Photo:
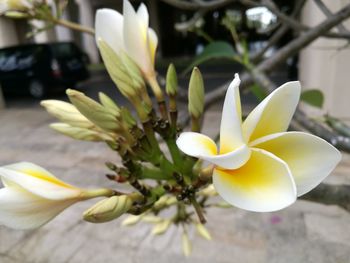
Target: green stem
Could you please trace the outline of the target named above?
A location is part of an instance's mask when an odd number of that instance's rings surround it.
[[[110,197],[115,195],[119,195],[121,193],[116,192],[115,190],[102,188],[103,189],[98,189],[86,190],[81,192],[80,197],[81,198],[84,200],[85,200],[98,197]]]
[[[138,178],[143,179],[147,179],[164,180],[168,180],[173,178],[169,176],[161,170],[159,169],[155,169],[143,167],[143,169],[140,177]]]
[[[167,145],[173,161],[176,167],[181,168],[183,163],[183,159],[181,154],[176,144],[176,142],[174,138],[169,138],[171,139],[167,139],[166,142]]]
[[[95,34],[95,33],[94,29],[89,27],[85,27],[79,24],[69,21],[61,19],[53,18],[52,22],[59,25],[63,26],[76,31],[79,31],[93,35]]]

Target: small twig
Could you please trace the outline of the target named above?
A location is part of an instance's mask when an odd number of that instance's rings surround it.
[[[58,25],[60,25],[76,31],[78,31],[90,34],[90,35],[94,35],[95,33],[94,29],[91,29],[93,28],[83,26],[77,23],[72,22],[67,20],[59,19],[56,18],[52,20],[52,22]]]
[[[201,205],[198,203],[195,197],[191,197],[190,200],[195,210],[201,224],[205,224],[206,223],[206,219],[205,219]]]

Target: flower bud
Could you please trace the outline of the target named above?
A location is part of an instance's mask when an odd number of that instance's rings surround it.
[[[126,70],[130,77],[133,82],[134,87],[138,89],[138,90],[142,90],[145,89],[146,86],[140,70],[136,63],[125,53],[123,52],[121,52],[120,57],[123,64]]]
[[[176,70],[173,64],[170,64],[167,71],[166,78],[166,93],[170,96],[176,96],[178,87],[178,82]]]
[[[40,103],[45,109],[46,109],[48,113],[60,120],[60,121],[68,124],[71,126],[82,128],[91,128],[95,125],[91,122],[84,116],[79,112],[75,106],[69,103],[63,101],[55,100],[45,100]]]
[[[86,96],[81,92],[75,91],[77,90],[68,89],[66,92],[70,100],[83,115],[93,123],[102,129],[108,131],[112,132],[116,132],[120,131],[120,125],[117,119],[120,115],[113,114],[107,109],[100,104],[90,98]]]
[[[4,14],[6,17],[14,19],[25,19],[29,18],[29,15],[23,12],[15,11],[6,11]],[[1,7],[0,9],[0,14],[1,12]]]
[[[165,220],[163,220],[155,225],[152,230],[152,234],[155,235],[161,235],[165,233],[168,229],[170,226],[172,221],[167,219]]]
[[[141,220],[142,216],[143,215],[134,216],[136,215],[131,215],[126,218],[126,219],[122,221],[121,225],[124,226],[131,226],[136,224]]]
[[[84,220],[94,223],[101,223],[110,221],[119,217],[130,209],[132,205],[133,201],[130,197],[126,195],[120,196],[113,196],[109,198],[102,200],[84,212],[83,216]]]
[[[204,239],[211,240],[212,238],[209,232],[205,226],[203,224],[199,223],[197,224],[196,225],[196,229],[199,235],[203,237]]]
[[[204,108],[204,87],[202,75],[197,67],[195,67],[192,72],[189,84],[188,98],[189,102],[188,107],[189,112],[193,117],[198,118],[202,115]]]
[[[113,50],[106,42],[100,39],[98,42],[99,49],[107,70],[110,76],[113,81],[117,86],[119,90],[124,96],[130,100],[132,100],[138,96],[136,88],[134,86],[134,82],[132,78],[129,74],[128,70],[123,64],[122,60]]]
[[[182,246],[183,252],[186,257],[190,256],[190,255],[192,251],[192,245],[187,233],[188,232],[184,230],[183,234],[182,235]]]
[[[110,135],[100,132],[83,128],[70,126],[69,124],[63,123],[53,123],[49,125],[52,129],[67,136],[77,140],[90,141],[112,141],[113,139]]]
[[[110,111],[111,114],[118,116],[120,113],[120,109],[114,101],[108,96],[104,93],[103,92],[99,92],[99,99],[101,103],[106,109]]]

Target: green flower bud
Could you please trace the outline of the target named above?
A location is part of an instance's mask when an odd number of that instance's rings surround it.
[[[188,98],[189,102],[188,107],[189,112],[193,117],[198,118],[202,115],[204,108],[204,87],[202,75],[197,67],[195,67],[192,72],[189,84]]]
[[[75,106],[69,103],[63,101],[55,100],[45,100],[40,103],[45,109],[46,109],[48,113],[60,120],[60,121],[68,124],[71,126],[83,128],[87,128],[88,129],[94,127],[94,124],[79,112]]]
[[[7,11],[4,13],[4,17],[5,16],[9,18],[16,19],[25,19],[29,18],[29,15],[25,13],[17,11]]]
[[[119,217],[128,211],[132,207],[133,201],[130,197],[126,195],[120,196],[113,196],[109,198],[100,201],[93,206],[89,209],[84,212],[83,217],[86,221],[94,223],[101,223],[110,221]]]
[[[211,240],[212,238],[209,232],[206,227],[202,224],[198,223],[197,225],[196,223],[196,229],[199,235],[203,237],[204,239]]]
[[[120,131],[120,125],[117,119],[120,115],[113,114],[107,109],[100,104],[90,98],[86,96],[81,92],[75,91],[77,90],[68,89],[66,92],[70,100],[73,104],[80,112],[82,114],[93,123],[102,129],[108,131],[112,132],[116,132]]]
[[[170,96],[176,96],[178,88],[178,80],[176,70],[173,64],[170,64],[167,71],[166,78],[166,93]]]
[[[103,92],[99,92],[99,99],[101,103],[105,108],[111,112],[111,114],[118,116],[120,113],[120,109],[114,101],[108,96],[104,93]]]
[[[124,108],[126,107],[121,107],[121,114],[122,118],[125,122],[129,128],[130,128],[136,125],[137,123],[135,119],[129,110],[130,109]]]
[[[133,82],[134,87],[138,89],[139,90],[144,90],[146,86],[140,70],[136,63],[125,53],[123,52],[121,52],[120,57],[123,64],[126,70],[130,77]]]
[[[113,81],[117,86],[120,92],[127,98],[132,100],[138,96],[137,91],[137,87],[134,87],[135,83],[130,74],[128,68],[125,67],[122,60],[113,50],[106,42],[100,39],[98,42],[99,49],[103,60],[107,70],[110,76]]]
[[[153,235],[161,235],[165,233],[169,228],[172,222],[171,220],[162,220],[162,221],[158,223],[153,227],[152,232]]]
[[[56,131],[74,139],[78,140],[91,141],[112,141],[113,139],[110,135],[100,132],[83,128],[70,126],[69,124],[63,123],[52,123],[54,124],[50,124],[50,127]]]

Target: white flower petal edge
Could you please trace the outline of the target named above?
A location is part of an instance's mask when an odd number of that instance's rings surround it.
[[[241,166],[249,159],[250,155],[250,150],[247,145],[243,145],[233,151],[229,152],[225,154],[217,154],[217,148],[215,143],[212,139],[207,136],[203,135],[199,133],[191,132],[183,132],[176,141],[178,148],[186,154],[194,157],[201,158],[214,164],[226,169],[235,169]]]
[[[234,151],[239,148],[246,144],[245,143],[242,133],[241,122],[242,124],[241,113],[241,105],[240,101],[239,88],[240,80],[238,74],[235,74],[235,78],[230,84],[226,93],[222,114],[221,124],[220,129],[220,154],[225,154]]]
[[[269,212],[282,209],[294,203],[296,199],[296,189],[295,184],[288,166],[285,162],[272,154],[263,150],[257,149],[252,149],[251,157],[246,164],[238,169],[232,170],[215,169],[213,175],[213,183],[218,193],[224,200],[232,205],[246,210],[258,212]]]
[[[332,171],[341,160],[341,153],[333,146],[324,140],[313,135],[301,132],[287,132],[274,134],[260,138],[250,144],[253,147],[260,148],[272,153],[286,162],[290,169],[296,183],[298,195],[298,197],[310,191],[323,181]]]
[[[153,66],[151,63],[151,57],[149,52],[148,37],[148,31],[146,26],[145,28],[145,11],[140,11],[139,15],[137,14],[132,6],[128,0],[124,0],[123,5],[123,14],[124,18],[123,31],[124,42],[127,52],[134,61],[139,65],[141,69],[144,74],[154,74]],[[145,7],[141,9],[143,10]]]
[[[299,100],[301,89],[300,84],[297,80],[292,82],[288,82],[278,88],[267,97],[251,112],[243,123],[243,133],[247,141],[252,141],[258,138],[271,134],[286,131],[293,116]]]
[[[55,217],[66,208],[73,204],[76,200],[68,200],[56,201],[43,199],[24,190],[21,190],[17,188],[4,188],[0,190],[0,223],[9,227],[17,229],[30,229],[40,227]]]
[[[51,174],[47,172],[43,172],[44,169],[32,169],[17,171],[13,169],[8,169],[0,166],[0,176],[6,187],[7,186],[24,189],[29,192],[35,195],[48,199],[53,200],[60,200],[65,199],[74,198],[80,195],[81,191],[80,189],[70,185],[58,179]]]
[[[97,44],[98,46],[98,40],[101,39],[105,41],[117,54],[121,51],[125,51],[123,36],[123,16],[118,12],[114,10],[110,9],[99,9],[96,14],[95,23],[95,35]]]

